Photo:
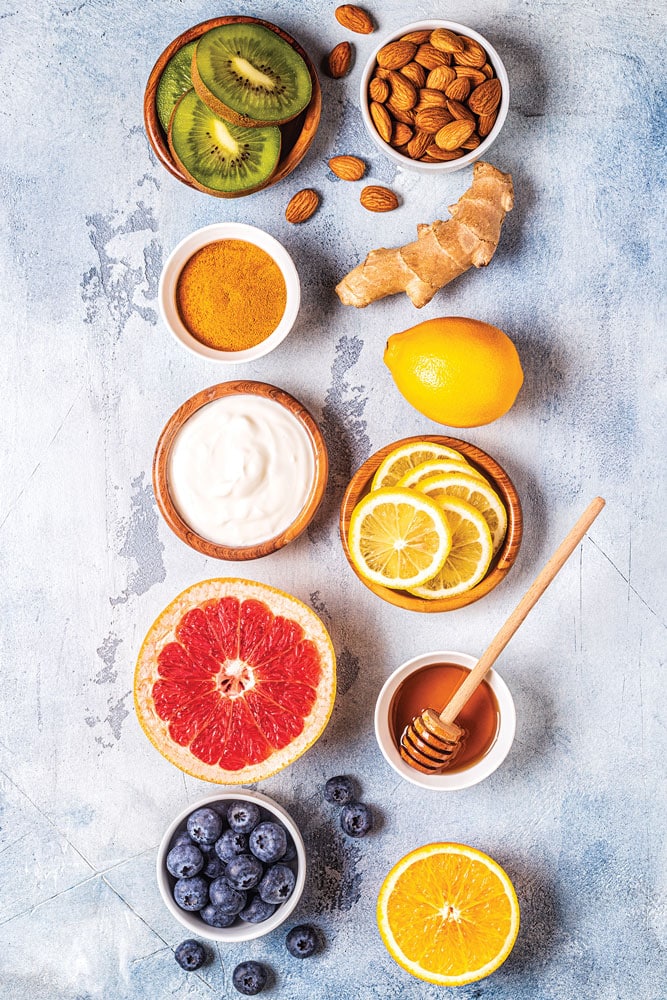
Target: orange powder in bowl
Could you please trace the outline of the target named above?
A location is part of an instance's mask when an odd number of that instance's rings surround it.
[[[230,239],[211,242],[194,253],[183,267],[176,285],[176,304],[181,320],[191,335],[204,345],[222,351],[241,351],[260,344],[276,329],[285,311],[287,296],[286,284],[280,268],[268,253],[255,245],[243,240]]]

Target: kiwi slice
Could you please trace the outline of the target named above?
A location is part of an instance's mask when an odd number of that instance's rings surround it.
[[[178,102],[171,118],[168,135],[170,148],[178,165],[197,188],[208,193],[225,196],[247,193],[260,187],[271,177],[279,160],[281,145],[281,134],[277,127],[250,128],[234,125],[219,118],[191,88]]]
[[[305,62],[289,43],[269,28],[253,23],[232,23],[211,29],[200,38],[196,48],[192,66],[193,84],[201,99],[222,117],[236,124],[252,126],[284,123],[294,118],[309,104],[312,94],[312,81]]]
[[[191,74],[192,57],[198,40],[194,40],[177,51],[168,62],[159,80],[156,95],[156,106],[159,119],[165,133],[168,131],[170,118],[175,106],[182,95],[193,86]]]

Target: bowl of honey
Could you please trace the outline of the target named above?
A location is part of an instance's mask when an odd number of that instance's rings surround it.
[[[404,779],[423,788],[434,791],[454,791],[473,786],[491,775],[506,758],[514,740],[516,721],[514,703],[509,689],[498,673],[492,668],[464,707],[456,722],[465,732],[457,752],[446,768],[434,773],[423,773],[410,766],[400,755],[399,749],[402,732],[426,707],[441,712],[478,660],[465,652],[437,651],[417,656],[402,664],[386,681],[377,699],[375,713],[375,733],[382,754],[393,769]]]

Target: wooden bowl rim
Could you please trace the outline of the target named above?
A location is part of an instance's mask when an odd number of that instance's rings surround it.
[[[354,474],[346,490],[341,504],[339,524],[340,537],[347,560],[361,582],[377,596],[389,603],[407,610],[423,613],[434,613],[448,611],[469,605],[483,597],[496,587],[506,575],[516,560],[523,535],[523,516],[520,500],[513,482],[500,464],[483,450],[460,439],[447,436],[426,434],[407,437],[388,444],[371,455]],[[349,550],[348,533],[352,512],[358,501],[367,493],[373,476],[381,461],[394,450],[406,444],[420,441],[438,443],[458,450],[487,476],[505,504],[508,520],[506,536],[486,575],[478,585],[465,593],[448,598],[429,600],[411,595],[404,591],[386,588],[367,580],[355,567]]]
[[[244,196],[271,186],[284,178],[298,165],[310,147],[317,131],[321,114],[321,89],[315,66],[309,56],[298,42],[280,27],[266,20],[243,15],[215,17],[198,23],[180,34],[165,48],[156,61],[149,76],[144,93],[144,123],[149,142],[158,159],[170,174],[193,190],[199,189],[183,174],[174,161],[158,116],[155,98],[159,81],[167,63],[180,48],[214,28],[228,23],[252,23],[264,26],[275,32],[292,46],[304,60],[312,80],[312,94],[310,103],[301,114],[305,115],[300,135],[284,160],[280,158],[275,171],[264,184],[247,192],[241,192],[237,194],[221,193],[215,196],[231,198]]]
[[[197,393],[185,401],[168,419],[159,437],[155,450],[152,470],[153,490],[160,513],[171,530],[186,544],[207,556],[227,561],[242,561],[256,559],[273,553],[298,537],[309,525],[323,498],[328,478],[328,455],[323,436],[315,420],[302,403],[284,390],[265,382],[244,380],[233,380],[214,385]],[[183,519],[173,503],[168,486],[168,461],[175,438],[186,421],[202,407],[219,398],[236,395],[255,395],[272,400],[286,408],[299,422],[307,433],[312,447],[315,468],[309,496],[293,523],[273,538],[253,545],[235,547],[218,544],[201,536]]]

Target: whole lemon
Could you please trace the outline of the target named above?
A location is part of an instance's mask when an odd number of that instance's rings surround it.
[[[487,424],[506,413],[513,404],[523,382],[523,373],[517,350],[508,336],[498,328],[476,320],[458,317],[448,317],[428,320],[388,338],[384,359],[401,394],[421,413],[433,420],[454,427],[469,427]]]

